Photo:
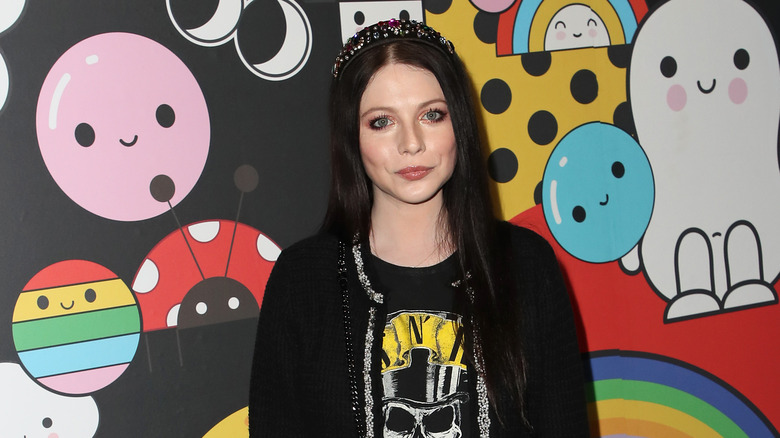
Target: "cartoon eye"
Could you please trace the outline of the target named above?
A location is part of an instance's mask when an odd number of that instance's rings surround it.
[[[744,70],[748,67],[750,60],[749,53],[744,49],[740,49],[735,52],[733,60],[735,66],[740,70]]]
[[[196,312],[200,315],[204,315],[207,312],[208,308],[207,304],[203,302],[198,302],[195,307]]]
[[[625,169],[623,164],[621,162],[617,161],[612,164],[611,170],[613,175],[618,179],[623,177],[625,173]]]
[[[557,23],[556,21],[555,27],[556,31],[559,27],[559,25],[562,25],[562,28],[565,29],[566,27],[565,23],[562,21],[558,21]]]
[[[42,310],[45,310],[49,305],[49,301],[47,297],[42,295],[38,297],[37,302],[38,307]]]
[[[356,11],[354,15],[354,20],[355,24],[360,25],[362,25],[365,21],[365,15],[360,11]]]
[[[93,128],[87,123],[80,123],[76,128],[74,134],[76,140],[81,146],[85,147],[89,147],[94,143],[95,139],[95,132]]]
[[[93,288],[88,288],[85,292],[84,294],[86,301],[91,303],[95,301],[96,299],[96,293]]]
[[[427,432],[434,433],[440,433],[448,431],[452,426],[455,416],[453,406],[447,406],[437,410],[427,415],[423,419],[423,423]]]
[[[585,209],[581,206],[575,206],[572,211],[572,216],[573,218],[576,222],[581,223],[585,220],[586,216],[586,213]]]
[[[161,104],[156,111],[156,117],[157,121],[162,127],[167,128],[171,127],[175,121],[175,113],[172,107],[166,104]]]
[[[409,433],[413,431],[415,427],[415,419],[410,413],[403,409],[396,407],[391,407],[387,415],[386,426],[388,430],[401,433]]]
[[[673,77],[676,73],[677,69],[677,64],[674,58],[670,56],[667,56],[662,59],[660,66],[661,73],[666,77],[669,78]]]
[[[590,26],[596,27],[597,26],[597,22],[593,19],[592,18],[588,20],[587,25],[587,26],[591,27]]]
[[[240,305],[240,300],[236,297],[231,297],[228,301],[228,307],[233,310],[237,309]]]
[[[399,13],[399,19],[405,20],[409,20],[410,18],[410,13],[406,10],[401,10]]]
[[[44,428],[48,428],[47,429],[52,427],[53,423],[52,419],[48,417],[46,417],[42,420],[42,424]]]

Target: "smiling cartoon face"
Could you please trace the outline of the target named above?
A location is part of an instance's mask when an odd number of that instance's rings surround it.
[[[122,374],[135,354],[140,334],[140,315],[134,296],[122,280],[102,266],[82,260],[68,260],[47,267],[31,279],[17,300],[12,319],[13,340],[23,366],[38,382],[51,389],[68,394],[84,394],[106,386]]]
[[[693,0],[666,2],[649,16],[636,39],[629,69],[629,87],[631,104],[639,139],[654,166],[656,156],[660,163],[671,154],[688,163],[697,163],[709,156],[722,156],[725,167],[733,167],[734,160],[757,159],[755,155],[745,153],[739,145],[761,148],[764,160],[777,153],[777,142],[757,140],[765,131],[769,138],[776,138],[780,98],[780,68],[772,34],[760,14],[749,4],[740,0]],[[730,145],[714,153],[715,144]],[[721,177],[720,170],[712,169],[711,175]],[[690,145],[681,149],[680,142]]]
[[[626,254],[638,241],[648,224],[652,210],[654,195],[652,172],[644,152],[632,137],[614,126],[601,123],[590,123],[574,129],[559,142],[548,160],[543,179],[542,201],[545,218],[554,237],[563,248],[572,255],[585,261],[599,263],[615,260]]]
[[[564,7],[555,14],[549,24],[545,36],[545,43],[544,47],[546,51],[562,50],[576,48],[609,46],[610,38],[603,20],[590,7],[580,4],[572,4]]]
[[[0,363],[0,397],[0,436],[7,437],[45,438],[66,437],[93,437],[99,422],[99,412],[93,397],[69,397],[49,392],[32,381],[19,365],[12,363]]]
[[[163,178],[173,183],[171,204],[175,205],[188,194],[201,174],[208,153],[210,132],[208,110],[202,93],[190,70],[172,53],[160,44],[141,36],[125,33],[109,33],[94,36],[78,43],[65,52],[52,67],[41,89],[37,110],[37,131],[40,150],[47,168],[58,185],[74,202],[96,215],[114,220],[131,221],[153,217],[167,211],[168,204],[155,199],[150,193],[151,180]]]

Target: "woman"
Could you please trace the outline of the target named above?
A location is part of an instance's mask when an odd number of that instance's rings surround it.
[[[264,437],[363,436],[408,437],[453,437],[584,436],[588,435],[581,365],[570,305],[552,250],[537,234],[494,220],[467,75],[450,42],[431,28],[413,21],[391,20],[365,28],[349,40],[335,62],[330,97],[332,178],[331,191],[323,232],[284,250],[269,280],[261,309],[250,392],[250,434]]]

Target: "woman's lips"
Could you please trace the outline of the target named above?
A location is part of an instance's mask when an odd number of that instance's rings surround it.
[[[410,166],[397,171],[396,173],[403,178],[410,181],[415,181],[424,178],[433,168],[429,167],[419,166]]]

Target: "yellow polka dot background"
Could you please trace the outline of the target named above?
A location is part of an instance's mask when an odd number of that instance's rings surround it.
[[[487,144],[489,172],[500,202],[496,214],[503,219],[509,219],[540,202],[539,187],[547,160],[558,141],[571,130],[585,123],[599,121],[617,125],[630,132],[632,128],[626,102],[626,70],[630,50],[624,45],[498,56],[495,41],[498,15],[481,12],[469,2],[453,1],[449,8],[440,12],[430,7],[426,12],[426,22],[452,41],[471,75],[478,111]]]

